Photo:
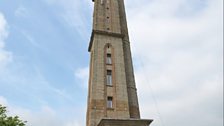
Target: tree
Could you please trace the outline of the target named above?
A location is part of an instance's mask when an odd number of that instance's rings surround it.
[[[12,116],[7,116],[6,112],[7,113],[6,107],[5,107],[0,104],[0,126],[25,126],[26,121],[24,121],[20,120],[18,116],[10,117]]]

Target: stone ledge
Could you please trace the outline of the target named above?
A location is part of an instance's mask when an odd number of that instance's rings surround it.
[[[109,32],[105,31],[97,30],[92,30],[92,32],[89,44],[88,50],[90,53],[91,49],[93,43],[94,35],[97,34],[108,36],[122,38],[124,37],[124,34],[118,33]]]
[[[154,120],[148,119],[101,119],[101,120],[97,126],[149,126],[152,122]]]

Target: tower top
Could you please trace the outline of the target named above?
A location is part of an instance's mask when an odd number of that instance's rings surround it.
[[[93,38],[95,37],[93,36],[100,33],[102,34],[106,34],[112,36],[117,36],[122,37],[124,41],[129,43],[129,38],[127,25],[125,9],[124,4],[124,0],[92,0],[94,3],[93,23],[93,28],[89,46],[88,51],[91,51]]]

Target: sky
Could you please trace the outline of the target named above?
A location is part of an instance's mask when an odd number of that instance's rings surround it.
[[[223,126],[223,0],[125,0],[126,9],[131,45],[135,75],[141,113],[141,117],[145,119],[154,119],[152,126]],[[91,34],[93,6],[92,0],[17,0],[13,1],[7,0],[0,0],[0,104],[7,106],[9,115],[18,115],[22,119],[28,121],[27,126],[84,126],[87,106],[87,100],[89,61],[90,58],[87,50]]]

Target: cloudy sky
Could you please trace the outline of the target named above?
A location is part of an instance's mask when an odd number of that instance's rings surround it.
[[[223,0],[125,0],[129,29],[136,80],[138,91],[141,114],[142,118],[150,119],[154,119],[152,126],[223,126],[223,120],[223,32]],[[85,126],[85,120],[87,96],[87,87],[89,56],[87,49],[91,32],[93,2],[89,0],[0,0],[0,104],[7,106],[10,115],[18,115],[24,120],[28,121],[27,126]]]

